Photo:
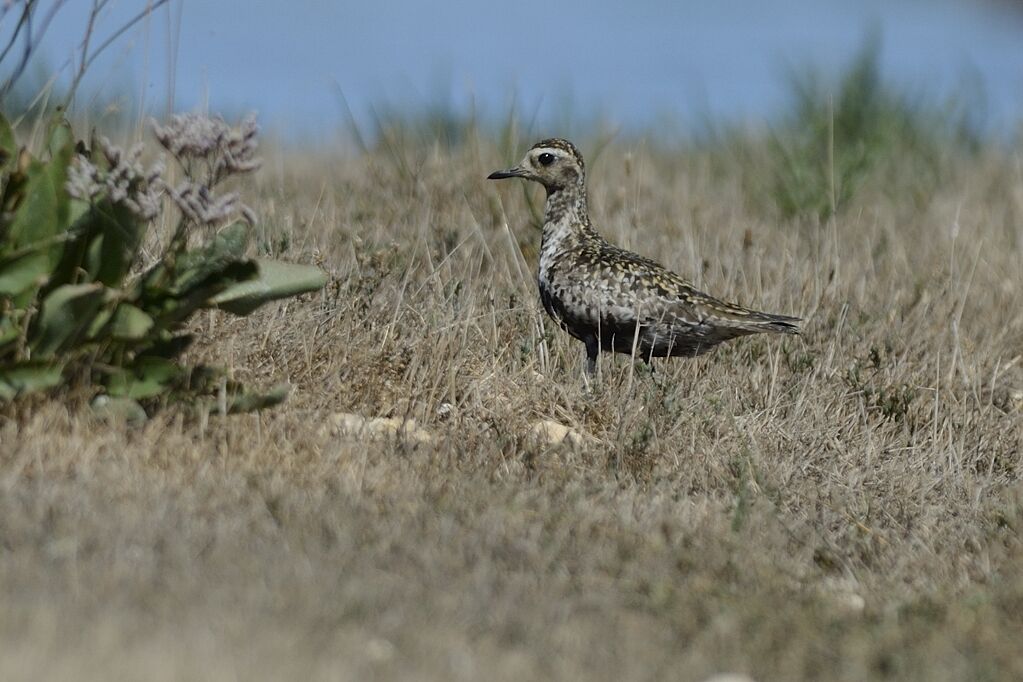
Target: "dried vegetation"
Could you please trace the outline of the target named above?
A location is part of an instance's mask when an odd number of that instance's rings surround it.
[[[744,339],[700,359],[659,362],[654,378],[624,357],[602,358],[603,382],[584,387],[581,346],[551,326],[538,305],[533,276],[539,234],[531,224],[540,195],[483,181],[529,142],[505,153],[474,137],[454,150],[406,142],[359,154],[270,152],[259,176],[260,254],[319,264],[332,274],[328,288],[239,319],[214,313],[192,325],[200,337],[191,360],[222,365],[247,384],[293,383],[293,394],[280,409],[224,419],[170,408],[138,427],[93,415],[75,398],[5,407],[0,440],[0,678],[179,679],[703,679],[718,671],[744,672],[757,680],[1006,679],[1023,677],[1018,635],[1023,621],[1023,542],[1023,173],[1018,149],[950,152],[936,173],[861,178],[856,194],[831,216],[792,214],[750,188],[769,172],[773,146],[749,138],[730,146],[653,151],[641,142],[612,144],[591,160],[591,213],[609,239],[665,262],[709,290],[755,307],[804,316],[803,337]],[[576,436],[546,437],[545,419],[570,428]]]

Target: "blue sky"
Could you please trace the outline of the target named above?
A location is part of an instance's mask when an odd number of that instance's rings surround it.
[[[777,115],[786,102],[785,70],[814,65],[831,74],[848,63],[872,28],[881,32],[881,62],[886,78],[921,96],[939,99],[955,92],[971,101],[990,125],[1007,131],[1023,120],[1023,10],[993,0],[751,0],[608,2],[512,0],[507,1],[379,2],[172,0],[172,5],[116,45],[92,70],[86,91],[111,94],[128,88],[133,98],[160,112],[170,89],[168,62],[174,25],[180,18],[173,83],[176,109],[204,106],[230,114],[256,110],[263,125],[297,138],[314,139],[343,125],[340,90],[361,122],[369,121],[371,107],[421,108],[440,105],[462,108],[471,104],[499,116],[513,102],[548,126],[566,113],[579,120],[602,118],[613,124],[641,128],[671,119],[682,128],[698,127],[705,119],[759,123]],[[79,39],[90,2],[71,0],[50,29],[42,51],[49,66],[66,63]],[[113,0],[98,35],[105,35],[143,4],[140,0]]]

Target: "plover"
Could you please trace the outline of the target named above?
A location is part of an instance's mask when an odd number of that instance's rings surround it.
[[[489,174],[488,179],[521,178],[541,183],[547,191],[538,273],[539,296],[547,313],[570,335],[585,343],[588,373],[594,375],[600,350],[631,354],[649,363],[653,357],[697,356],[732,338],[761,332],[798,333],[799,318],[758,312],[717,299],[696,289],[689,281],[651,260],[608,243],[593,227],[588,215],[584,160],[576,147],[565,139],[547,139],[533,145],[518,166]]]

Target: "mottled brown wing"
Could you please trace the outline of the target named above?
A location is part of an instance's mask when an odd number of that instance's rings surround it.
[[[605,242],[601,249],[609,262],[617,263],[631,274],[630,280],[632,287],[645,290],[647,314],[662,322],[676,322],[700,327],[713,326],[720,330],[712,336],[721,336],[723,340],[748,333],[771,331],[794,334],[799,328],[795,325],[799,318],[763,313],[715,298],[695,288],[692,283],[654,261]]]

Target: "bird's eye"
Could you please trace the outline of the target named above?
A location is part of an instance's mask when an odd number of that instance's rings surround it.
[[[552,164],[555,160],[555,156],[550,153],[542,153],[538,158],[539,163],[544,166],[548,166]]]

